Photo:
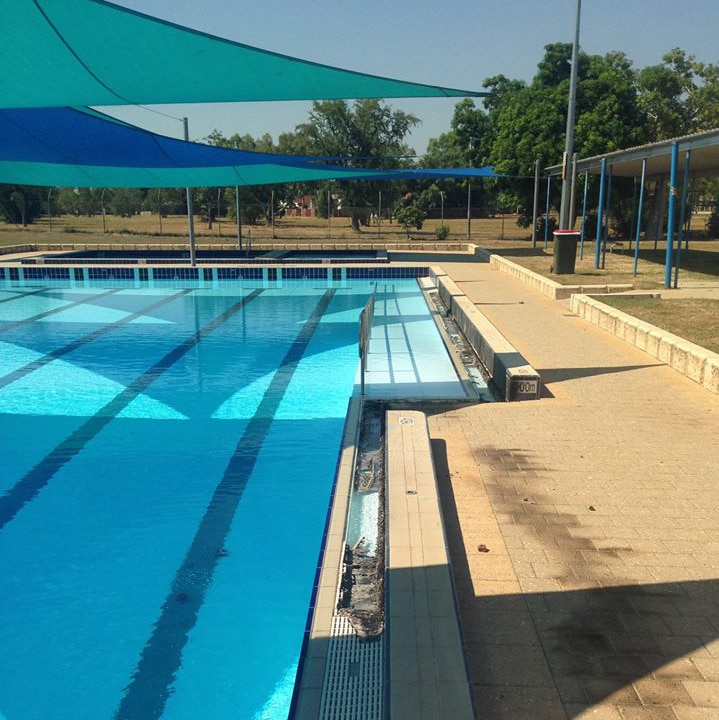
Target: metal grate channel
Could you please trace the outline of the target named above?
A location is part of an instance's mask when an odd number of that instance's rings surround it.
[[[383,638],[369,641],[360,640],[346,617],[334,615],[333,618],[319,720],[381,720],[382,716],[383,699],[382,690],[383,686],[384,644]]]

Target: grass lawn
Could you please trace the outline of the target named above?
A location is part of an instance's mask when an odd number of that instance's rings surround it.
[[[602,302],[646,322],[657,326],[719,354],[719,299],[666,299],[624,296],[606,296],[601,298]]]

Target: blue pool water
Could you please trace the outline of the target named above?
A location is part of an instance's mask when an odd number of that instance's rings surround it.
[[[356,382],[358,317],[375,283],[360,280],[338,287],[330,283],[289,281],[282,287],[229,283],[215,287],[0,287],[0,435],[3,449],[0,479],[0,565],[4,577],[0,597],[0,717],[9,720],[180,720],[215,719],[276,720],[287,718],[348,403]],[[422,300],[414,280],[395,280],[378,285],[378,307],[393,307]]]

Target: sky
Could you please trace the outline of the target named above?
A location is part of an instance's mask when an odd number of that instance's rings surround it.
[[[271,0],[113,0],[116,4],[214,35],[296,57],[358,71],[412,81],[480,91],[486,78],[501,74],[513,79],[532,80],[547,43],[573,41],[577,0],[406,0],[314,0],[305,4]],[[663,54],[678,46],[704,63],[719,63],[719,1],[707,0],[582,0],[580,46],[586,53],[603,55],[616,49],[625,53],[637,69],[660,63]],[[102,108],[106,112],[152,131],[174,137],[182,137],[181,117],[187,117],[191,140],[201,140],[216,129],[227,135],[238,133],[257,137],[269,132],[274,138],[306,121],[312,103],[305,102],[154,106],[150,108]],[[423,155],[429,139],[449,130],[456,99],[448,99],[388,100],[393,108],[414,114],[423,121],[408,139],[408,144]],[[231,68],[208,68],[208,72],[232,72]]]

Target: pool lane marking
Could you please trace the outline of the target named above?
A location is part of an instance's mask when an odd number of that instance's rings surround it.
[[[6,298],[0,299],[0,304],[17,300],[26,297],[39,294],[47,291],[49,289],[46,287],[42,287],[42,288],[34,290],[16,294],[10,297]]]
[[[24,506],[34,499],[56,473],[77,454],[134,399],[206,336],[225,322],[264,291],[259,288],[243,298],[197,331],[148,369],[56,447],[20,479],[16,484],[0,497],[0,531],[12,520]]]
[[[327,290],[289,349],[263,396],[255,413],[248,423],[213,494],[182,564],[177,571],[151,635],[140,655],[140,659],[113,720],[159,720],[163,714],[176,674],[182,663],[182,653],[203,603],[218,561],[222,557],[224,544],[237,508],[282,399],[312,337],[336,292]]]
[[[186,289],[164,298],[150,305],[123,318],[98,329],[62,347],[56,349],[32,361],[0,378],[0,389],[22,378],[52,361],[61,357],[93,341],[115,329],[136,319],[142,317],[171,302],[194,291],[191,289]]]
[[[119,292],[121,288],[115,288],[102,293],[66,304],[66,305],[43,312],[22,320],[9,322],[8,324],[0,327],[0,333],[6,332],[15,328],[35,322],[51,315],[59,313],[79,305],[87,304],[91,304],[97,299],[103,298],[109,295]]]

